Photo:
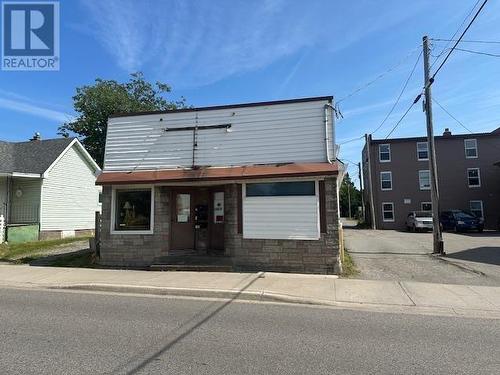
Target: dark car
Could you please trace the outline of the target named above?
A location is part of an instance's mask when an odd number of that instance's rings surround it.
[[[443,211],[440,216],[440,224],[443,230],[453,230],[457,232],[473,230],[477,230],[478,232],[482,232],[484,228],[484,224],[483,219],[478,217],[471,213],[461,210],[449,210],[447,211]]]

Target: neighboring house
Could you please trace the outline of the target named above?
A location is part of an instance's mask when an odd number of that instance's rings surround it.
[[[103,186],[101,249],[101,262],[108,265],[139,266],[167,263],[175,256],[190,255],[220,255],[230,259],[235,269],[273,270],[321,273],[332,273],[337,266],[338,248],[338,180],[342,175],[334,155],[334,128],[331,103],[332,97],[313,98],[119,115],[112,116],[108,123],[104,168],[97,183]]]
[[[376,229],[404,229],[406,217],[410,211],[432,209],[430,189],[430,181],[428,155],[428,143],[426,137],[374,140],[370,137],[362,152],[366,209],[366,218],[370,218],[371,199],[373,199]],[[440,210],[462,209],[484,218],[486,229],[498,229],[500,214],[500,174],[495,164],[498,160],[500,145],[500,128],[490,133],[482,133],[453,135],[447,128],[442,136],[435,137],[439,192],[440,196]]]
[[[0,142],[0,215],[4,216],[9,228],[29,225],[36,228],[36,239],[58,238],[92,233],[95,225],[95,211],[99,209],[99,197],[100,187],[95,186],[96,177],[101,170],[77,139],[71,138],[40,140],[38,133],[30,142]]]

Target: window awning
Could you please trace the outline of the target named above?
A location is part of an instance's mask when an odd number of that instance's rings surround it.
[[[116,172],[104,172],[97,177],[96,185],[122,184],[134,184],[182,182],[235,180],[266,178],[301,177],[318,176],[333,176],[337,175],[339,171],[339,167],[337,163],[292,163],[288,164],[262,165],[227,167],[205,167],[194,169],[179,169],[148,171]]]

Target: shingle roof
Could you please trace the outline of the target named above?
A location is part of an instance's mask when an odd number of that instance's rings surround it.
[[[75,138],[60,138],[58,139],[50,139],[37,141],[19,142],[8,142],[0,141],[0,173],[26,173],[43,174],[49,167]]]

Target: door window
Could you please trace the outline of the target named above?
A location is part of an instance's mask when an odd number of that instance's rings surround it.
[[[179,223],[187,223],[191,221],[191,194],[177,194],[176,199],[176,221]]]

